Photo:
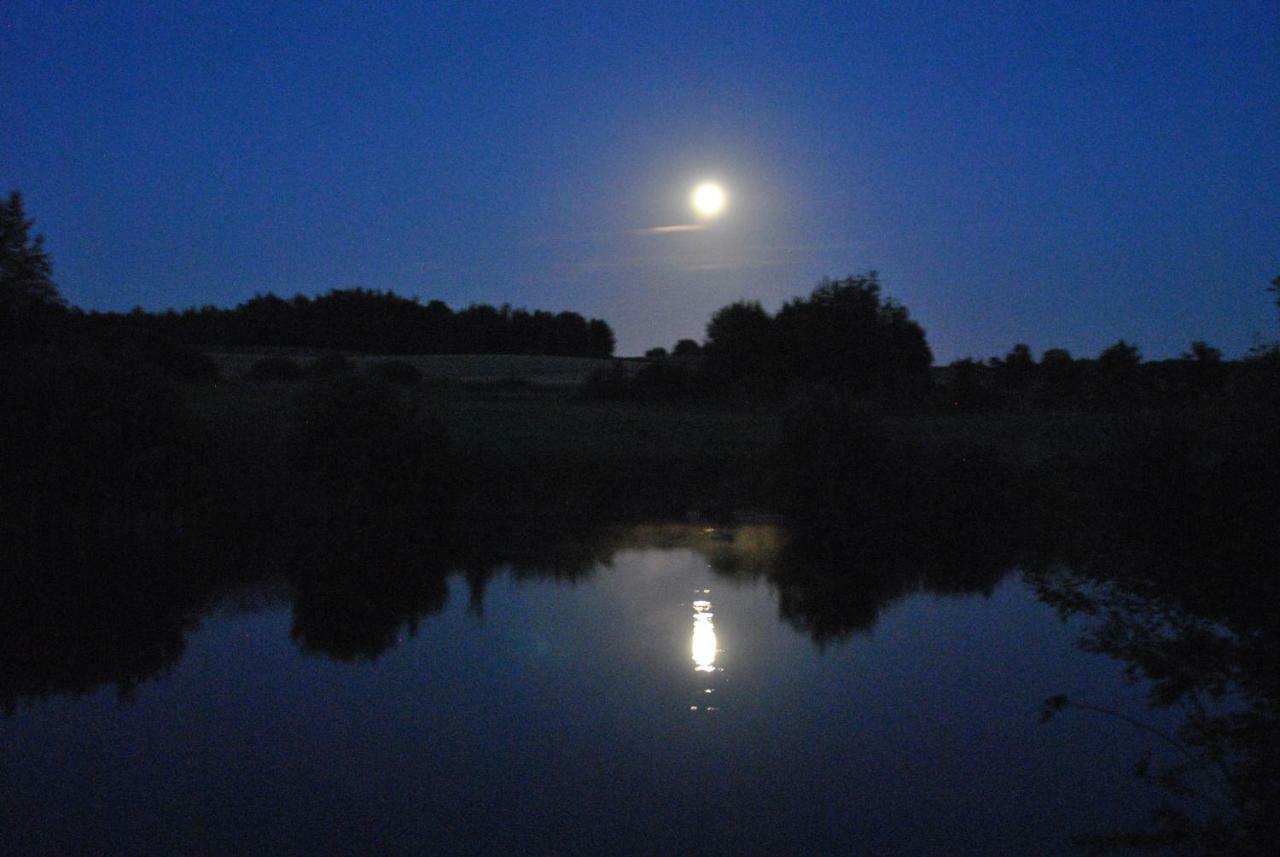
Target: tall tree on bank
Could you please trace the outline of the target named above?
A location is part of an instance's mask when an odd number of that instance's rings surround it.
[[[6,342],[24,341],[40,334],[50,320],[59,314],[66,305],[52,279],[52,264],[43,247],[43,236],[31,234],[32,221],[25,216],[21,194],[13,190],[6,200],[0,200],[0,329]]]

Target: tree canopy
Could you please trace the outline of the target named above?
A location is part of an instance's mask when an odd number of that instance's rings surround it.
[[[772,317],[756,302],[740,302],[718,309],[707,326],[706,351],[709,358],[731,377],[768,376],[831,384],[853,395],[883,394],[896,395],[926,388],[932,357],[923,329],[911,319],[906,308],[893,300],[882,298],[877,273],[871,272],[838,280],[824,279],[807,297],[793,299]]]
[[[438,299],[425,304],[392,293],[357,288],[332,291],[314,298],[298,295],[288,300],[272,294],[259,295],[229,310],[210,306],[158,313],[136,309],[128,314],[93,314],[92,319],[100,323],[126,324],[154,331],[183,344],[205,346],[280,346],[336,349],[389,354],[432,353],[491,353],[610,357],[616,344],[611,327],[600,319],[584,319],[580,314],[474,304],[456,312]]]
[[[33,221],[25,216],[21,194],[13,190],[6,200],[0,200],[0,323],[3,327],[6,339],[20,337],[66,305],[52,280],[52,262],[43,247],[43,236],[32,234]]]

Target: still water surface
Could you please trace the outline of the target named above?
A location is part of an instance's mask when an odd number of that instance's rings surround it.
[[[621,538],[609,561],[572,580],[502,572],[485,580],[449,577],[438,612],[394,624],[388,650],[340,661],[307,636],[288,588],[263,587],[226,599],[192,625],[177,663],[121,700],[115,687],[25,700],[0,723],[0,849],[9,854],[1075,854],[1066,837],[1140,822],[1161,797],[1128,774],[1131,764],[1153,747],[1149,736],[1116,720],[1082,715],[1038,722],[1042,701],[1058,692],[1124,710],[1158,725],[1114,662],[1076,649],[1077,627],[1059,621],[1015,572],[970,593],[936,594],[921,588],[881,600],[850,634],[814,634],[780,615],[779,591],[763,574],[776,533],[764,528],[727,534],[670,528],[636,530]]]

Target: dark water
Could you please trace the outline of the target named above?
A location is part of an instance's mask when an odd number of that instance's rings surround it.
[[[1150,711],[1114,660],[1078,649],[1079,624],[1061,622],[1015,569],[943,595],[921,581],[903,581],[858,606],[847,623],[833,629],[817,594],[785,592],[769,575],[782,534],[766,526],[714,533],[695,527],[664,527],[617,533],[603,558],[571,574],[545,575],[529,570],[441,577],[405,616],[297,593],[291,584],[258,584],[176,617],[144,641],[126,681],[58,680],[77,628],[45,627],[52,663],[13,665],[29,678],[9,695],[15,711],[0,721],[0,851],[7,854],[1076,854],[1067,837],[1139,823],[1164,796],[1131,776],[1130,766],[1147,752],[1168,753],[1154,735],[1112,717],[1077,714],[1039,722],[1043,700],[1060,692],[1130,714],[1155,727],[1172,728],[1171,714]]]

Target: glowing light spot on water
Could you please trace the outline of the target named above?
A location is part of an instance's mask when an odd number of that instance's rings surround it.
[[[711,605],[709,601],[700,600],[693,603],[694,613],[694,621],[691,650],[696,671],[705,672],[716,671],[715,663],[717,652],[717,639],[712,619],[714,614],[710,612]]]

